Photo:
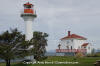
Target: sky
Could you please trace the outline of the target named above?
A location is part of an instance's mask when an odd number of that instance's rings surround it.
[[[33,31],[39,31],[44,32],[49,34],[48,40],[48,44],[47,51],[54,50],[56,49],[58,44],[59,44],[60,39],[66,36],[67,36],[67,31],[70,30],[71,32],[85,37],[88,38],[88,42],[92,43],[93,47],[96,48],[100,48],[100,43],[99,45],[100,37],[100,0],[0,0],[0,33],[4,33],[3,32],[10,29],[11,27],[12,29],[16,28],[23,33],[25,33],[25,25],[24,21],[20,16],[23,10],[23,4],[29,1],[31,3],[35,5],[34,7],[36,11],[37,15],[37,18],[34,20],[33,25]]]

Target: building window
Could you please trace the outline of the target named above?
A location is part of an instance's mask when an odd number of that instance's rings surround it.
[[[68,44],[71,42],[67,41],[67,45]]]
[[[69,48],[69,46],[65,46],[67,47],[68,50]]]
[[[83,48],[86,49],[86,46]]]
[[[71,45],[71,49],[72,51],[72,47]]]
[[[90,49],[90,47],[87,48]]]
[[[78,46],[78,49],[80,49],[80,46]]]
[[[59,50],[61,47],[60,43],[58,46]]]
[[[73,39],[70,41],[73,42]]]
[[[83,46],[80,47],[83,49]]]

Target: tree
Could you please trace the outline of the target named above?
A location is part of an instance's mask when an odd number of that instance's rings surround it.
[[[5,60],[6,64],[6,66],[10,66],[10,60],[12,59],[19,58],[23,58],[28,55],[29,55],[29,51],[28,53],[29,50],[25,50],[27,49],[29,45],[29,41],[24,41],[25,39],[25,35],[21,34],[21,32],[20,32],[16,29],[12,29],[14,30],[6,31],[0,35],[0,58]]]
[[[48,35],[47,33],[39,32],[34,32],[33,37],[30,42],[30,43],[34,46],[32,50],[32,54],[34,55],[34,59],[38,60],[36,61],[42,60],[46,58],[45,55],[47,43],[47,39]]]

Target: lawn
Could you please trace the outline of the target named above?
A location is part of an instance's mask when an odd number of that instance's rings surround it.
[[[100,57],[87,57],[79,58],[75,59],[74,57],[62,57],[58,56],[60,57],[54,56],[56,57],[49,57],[45,60],[43,61],[53,62],[51,61],[56,62],[54,61],[62,62],[66,62],[64,61],[71,62],[79,62],[79,64],[22,64],[16,63],[12,63],[11,66],[95,66],[92,64],[96,62],[96,60],[100,60]],[[0,63],[0,66],[5,66],[5,64],[4,63]]]

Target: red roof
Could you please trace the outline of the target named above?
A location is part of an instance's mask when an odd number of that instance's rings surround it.
[[[79,39],[86,40],[88,38],[85,38],[85,37],[74,34],[69,34],[70,32],[68,30],[68,36],[67,36],[63,38],[61,38],[61,40],[66,39],[74,38],[75,39]]]
[[[86,46],[90,43],[85,43],[81,46]]]
[[[32,5],[33,7],[33,4],[31,4],[28,2],[25,4],[23,5]]]

